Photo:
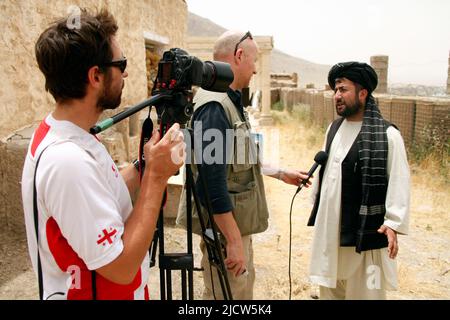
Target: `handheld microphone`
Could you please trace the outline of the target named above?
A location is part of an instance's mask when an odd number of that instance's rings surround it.
[[[292,199],[290,208],[289,219],[290,230],[289,231],[289,301],[291,298],[292,289],[291,272],[291,251],[292,245],[291,247],[292,237],[292,211],[294,200],[296,196],[302,188],[303,186],[307,184],[310,178],[313,174],[319,165],[325,165],[327,161],[328,157],[327,153],[323,151],[320,151],[315,155],[314,160],[315,162],[307,174],[307,178],[302,180],[298,187],[296,192]]]
[[[307,178],[302,180],[302,181],[298,187],[297,191],[295,192],[297,193],[301,190],[303,186],[307,184],[310,178],[313,174],[319,165],[323,165],[322,166],[326,164],[328,158],[328,154],[324,151],[319,151],[314,158],[315,163],[313,165],[309,171],[307,175]]]

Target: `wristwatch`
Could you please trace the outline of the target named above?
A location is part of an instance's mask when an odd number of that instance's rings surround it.
[[[133,164],[135,168],[139,173],[140,167],[140,163],[138,159],[134,159],[136,160],[133,160],[132,164]]]

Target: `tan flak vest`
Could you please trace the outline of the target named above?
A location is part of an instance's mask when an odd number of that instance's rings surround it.
[[[251,127],[247,118],[243,123],[235,106],[226,93],[218,93],[199,89],[194,98],[195,105],[194,112],[203,105],[212,101],[216,101],[222,105],[225,111],[228,120],[234,131],[233,155],[232,160],[227,163],[227,185],[228,191],[233,207],[233,214],[242,236],[253,234],[265,231],[268,226],[268,218],[269,214],[265,195],[264,186],[259,160],[256,155],[258,154],[258,148],[250,132]],[[180,201],[177,219],[176,223],[186,227],[186,190],[183,188]],[[194,201],[192,199],[192,226],[193,232],[200,234],[201,230],[197,212]],[[191,165],[195,180],[198,174],[195,165]],[[205,216],[205,221],[208,221],[206,208],[202,208],[203,215]],[[187,125],[192,128],[192,121]],[[225,136],[223,140],[225,142]]]

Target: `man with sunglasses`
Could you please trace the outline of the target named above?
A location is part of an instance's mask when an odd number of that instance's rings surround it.
[[[41,34],[35,45],[35,52],[38,65],[45,77],[45,87],[56,100],[55,110],[43,120],[33,136],[26,159],[22,179],[22,191],[29,251],[33,266],[38,276],[41,299],[148,299],[148,254],[167,181],[183,163],[179,161],[172,161],[173,154],[184,148],[183,136],[176,123],[162,139],[156,131],[143,149],[147,163],[145,172],[140,183],[137,170],[131,165],[120,172],[105,148],[89,130],[98,120],[103,110],[116,108],[120,105],[124,80],[128,75],[126,70],[127,61],[120,49],[116,36],[118,28],[114,17],[104,9],[94,16],[83,9],[80,16],[80,26],[75,28],[68,23],[68,17],[54,23]],[[130,196],[139,186],[141,190],[133,208]]]
[[[253,259],[252,234],[265,231],[268,226],[268,212],[262,176],[263,169],[258,161],[251,161],[249,155],[240,155],[237,145],[246,144],[241,150],[254,150],[253,140],[244,138],[239,142],[239,137],[251,136],[249,119],[241,101],[241,90],[248,87],[252,77],[256,72],[256,63],[259,49],[250,32],[245,33],[232,31],[226,31],[214,44],[214,60],[229,63],[234,75],[234,79],[226,93],[217,93],[199,89],[194,98],[195,105],[193,117],[190,124],[194,128],[194,132],[201,130],[203,136],[210,132],[220,132],[224,142],[222,150],[217,150],[214,158],[219,160],[211,163],[203,159],[201,165],[207,184],[215,222],[226,243],[226,257],[225,262],[233,298],[239,300],[252,300],[255,275]],[[203,241],[200,246],[203,254],[202,260],[203,274],[205,287],[203,295],[204,299],[223,299],[216,268],[211,268]],[[302,179],[306,178],[305,171],[273,169],[267,174],[290,184],[298,185]],[[186,217],[185,206],[181,205],[179,210],[178,223],[183,225]],[[202,154],[205,154],[212,143],[205,138],[202,142]],[[197,181],[196,185],[201,200],[205,204],[203,186]],[[236,136],[236,143],[230,148],[229,130]],[[230,163],[233,154],[236,158]]]

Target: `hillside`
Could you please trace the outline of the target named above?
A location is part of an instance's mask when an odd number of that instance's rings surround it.
[[[278,73],[291,73],[296,72],[299,77],[299,86],[304,87],[309,83],[314,83],[317,88],[322,88],[326,82],[327,74],[331,66],[318,64],[299,58],[291,56],[275,48],[273,49],[271,57],[271,72]],[[189,13],[188,20],[188,26],[187,30],[188,36],[193,36],[216,37],[223,33],[226,29],[216,24],[210,20],[191,13]]]
[[[189,12],[188,21],[187,35],[190,36],[213,37],[217,37],[227,30],[226,29],[216,24],[210,20]]]
[[[389,93],[394,95],[413,96],[433,96],[437,97],[442,96],[446,96],[446,91],[444,86],[429,86],[413,84],[408,84],[399,83],[395,84],[389,84]]]
[[[273,49],[271,57],[271,72],[278,73],[276,72],[289,73],[297,72],[299,76],[299,83],[300,87],[305,87],[309,83],[314,83],[317,88],[322,88],[327,82],[327,75],[329,70],[332,66],[318,64],[299,58],[291,56],[277,49]]]

